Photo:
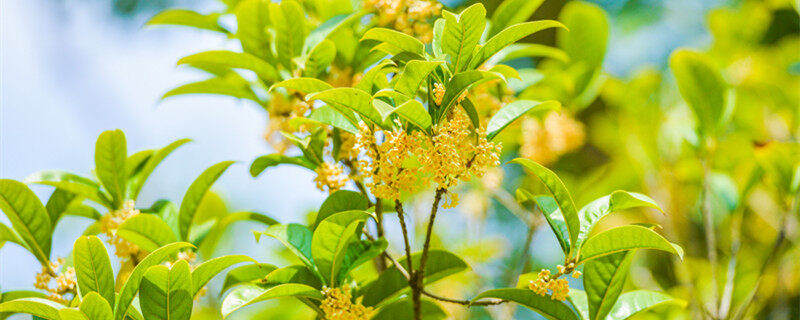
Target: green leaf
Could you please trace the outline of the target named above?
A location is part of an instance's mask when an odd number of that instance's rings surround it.
[[[296,1],[282,1],[280,4],[276,3],[270,3],[270,17],[273,26],[276,30],[276,39],[275,46],[277,53],[278,59],[289,71],[294,70],[292,59],[296,56],[300,55],[308,32],[305,28],[306,17],[302,8]]]
[[[317,275],[304,265],[294,265],[274,270],[267,275],[262,279],[261,284],[269,286],[282,284],[293,283],[303,284],[320,290],[322,287],[322,283]]]
[[[446,22],[444,18],[437,18],[434,23],[433,32],[433,37],[431,45],[434,56],[438,59],[443,57],[444,53],[442,44],[444,31],[445,30]]]
[[[65,308],[65,306],[47,299],[37,298],[23,298],[0,303],[0,313],[23,313],[46,319],[60,319],[59,314],[59,310]]]
[[[248,305],[258,302],[281,297],[288,297],[309,298],[319,300],[324,299],[324,295],[317,289],[303,284],[290,283],[274,286],[269,288],[265,288],[253,285],[248,285],[237,288],[227,296],[225,298],[222,304],[222,312],[223,318],[227,317],[233,312]]]
[[[158,265],[148,268],[141,283],[140,293],[139,297],[143,316],[147,319],[172,320],[189,320],[191,316],[193,303],[191,270],[187,261],[180,260],[170,269],[163,265]]]
[[[96,236],[80,237],[74,243],[72,255],[81,296],[85,296],[95,291],[98,294],[110,304],[115,303],[115,290],[114,273],[111,266],[110,258],[102,241]]]
[[[226,276],[221,291],[223,293],[232,287],[240,284],[247,283],[258,280],[263,280],[271,272],[277,269],[274,265],[258,263],[259,264],[250,264],[237,267],[229,271]]]
[[[117,235],[130,242],[138,246],[145,251],[151,252],[163,246],[177,241],[176,235],[167,223],[159,217],[153,214],[139,214],[124,221],[119,227],[117,231]]]
[[[394,54],[404,52],[409,52],[420,55],[424,55],[424,44],[417,39],[401,32],[385,28],[371,28],[363,35],[360,41],[369,40],[375,40],[383,43],[389,46],[392,49],[387,53]]]
[[[253,71],[258,77],[267,81],[274,81],[278,79],[278,73],[274,66],[263,60],[251,54],[244,52],[236,52],[224,50],[212,50],[198,53],[181,58],[177,63],[178,65],[185,64],[195,65],[196,64],[205,64],[228,68],[243,69]]]
[[[309,94],[323,91],[334,88],[329,84],[319,79],[302,77],[300,78],[293,78],[282,81],[275,84],[268,90],[272,91],[276,88],[285,88],[295,90],[304,94]]]
[[[549,296],[541,296],[528,289],[512,288],[500,288],[486,291],[473,298],[472,303],[483,298],[494,298],[506,300],[522,305],[534,311],[548,319],[555,320],[569,320],[571,319],[578,320],[579,318],[571,308],[563,302],[551,299]]]
[[[181,203],[179,217],[179,223],[180,239],[184,240],[188,239],[189,232],[199,205],[203,198],[214,183],[235,161],[223,161],[210,167],[200,174],[190,186],[185,194]]]
[[[400,117],[416,126],[424,131],[429,132],[432,125],[432,120],[430,115],[423,105],[418,100],[409,100],[392,110],[392,113],[398,114]]]
[[[307,168],[307,169],[314,170],[317,166],[310,162],[305,157],[299,156],[287,156],[280,154],[270,154],[268,155],[260,156],[254,160],[250,167],[250,172],[251,176],[256,177],[268,168],[282,164],[291,164]]]
[[[266,31],[270,23],[269,0],[243,0],[235,7],[234,12],[236,17],[237,25],[236,37],[240,40],[244,52],[247,52],[272,63],[274,62],[274,58],[270,48],[271,46],[271,37]]]
[[[314,262],[325,280],[332,287],[336,285],[335,281],[345,255],[347,246],[354,240],[361,231],[359,227],[363,226],[365,218],[369,217],[369,213],[357,210],[341,212],[331,215],[320,222],[313,234],[311,246],[311,251]]]
[[[58,222],[69,206],[73,204],[79,204],[83,199],[75,194],[62,189],[56,188],[50,196],[45,206],[49,216],[52,228],[55,228]]]
[[[472,101],[469,97],[465,97],[465,99],[459,104],[466,113],[469,118],[471,123],[474,128],[480,128],[481,125],[479,116],[475,107]]]
[[[490,120],[487,126],[487,138],[491,140],[505,128],[517,119],[535,108],[537,110],[555,110],[560,109],[561,104],[557,101],[548,101],[542,102],[530,100],[516,100],[502,107]]]
[[[61,320],[91,320],[87,316],[82,313],[79,309],[75,308],[63,308],[58,310],[59,318]],[[39,319],[38,317],[34,317],[35,320]]]
[[[162,263],[166,258],[182,249],[193,246],[189,243],[183,242],[176,242],[160,248],[146,256],[133,270],[127,280],[119,291],[119,296],[115,309],[114,320],[122,320],[129,308],[136,294],[139,290],[139,286],[146,271],[151,267]]]
[[[8,241],[9,242],[16,243],[22,247],[27,249],[27,247],[23,240],[16,234],[16,232],[4,224],[0,222],[0,248],[2,248],[3,244]]]
[[[52,229],[48,213],[37,197],[25,184],[9,179],[0,179],[0,207],[10,221],[15,231],[26,244],[26,248],[35,256],[43,266],[48,266],[52,239],[51,238]]]
[[[440,61],[433,61],[413,60],[406,63],[406,64],[403,70],[399,75],[394,87],[395,90],[413,99],[416,95],[416,93],[423,82],[428,76],[432,72],[444,62]]]
[[[96,320],[113,319],[113,312],[110,303],[106,299],[96,292],[90,292],[90,293],[82,295],[82,297],[79,308],[82,313],[90,320]],[[112,295],[113,293],[113,283],[112,285]]]
[[[572,247],[569,242],[569,234],[567,226],[557,202],[556,199],[550,196],[536,196],[532,198],[541,211],[556,237],[566,257],[568,255]]]
[[[226,29],[219,25],[218,20],[219,14],[215,13],[204,15],[191,10],[179,9],[173,9],[169,10],[165,10],[152,17],[145,25],[174,25],[185,26],[225,33],[229,33]]]
[[[316,108],[312,111],[309,117],[311,120],[332,126],[353,134],[357,134],[359,131],[355,124],[349,119],[337,110],[329,106],[325,105]]]
[[[303,52],[309,52],[309,47],[313,52],[313,48],[326,40],[332,39],[339,40],[334,38],[338,31],[343,30],[362,18],[367,13],[363,12],[355,12],[348,14],[343,13],[331,17],[311,31],[305,40]],[[335,6],[335,4],[329,2],[325,2],[325,5],[330,5]],[[315,9],[320,10],[319,6]],[[354,41],[353,37],[350,41]],[[337,41],[330,40],[335,43]]]
[[[442,13],[446,21],[443,34],[442,43],[442,51],[449,56],[452,67],[452,72],[456,73],[467,69],[469,60],[475,47],[476,47],[486,26],[485,17],[486,12],[483,4],[477,3],[462,11],[458,16],[445,10]]]
[[[192,94],[210,94],[231,96],[237,98],[250,100],[261,103],[250,87],[250,85],[239,76],[228,76],[224,77],[217,77],[201,81],[186,84],[173,89],[164,94],[161,98],[162,99],[179,95]]]
[[[27,177],[24,181],[26,183],[49,185],[75,194],[100,204],[110,209],[115,209],[109,196],[104,193],[96,182],[90,179],[74,174],[66,172],[54,170],[48,170],[35,173]]]
[[[543,30],[556,27],[565,28],[560,22],[552,20],[539,20],[541,21],[526,22],[513,25],[500,32],[488,40],[483,46],[479,48],[470,61],[470,67],[475,69],[479,67],[502,49],[530,35]]]
[[[413,304],[410,298],[405,298],[389,304],[379,309],[375,315],[370,319],[375,320],[414,319],[413,310]],[[447,319],[449,315],[441,306],[432,300],[422,299],[421,302],[421,312],[423,320],[440,320]]]
[[[587,297],[587,301],[590,317],[589,319],[605,319],[617,300],[622,290],[629,272],[635,249],[622,252],[618,252],[592,260],[586,263],[584,269],[583,282]]]
[[[566,223],[568,234],[569,234],[570,252],[569,257],[575,248],[574,244],[576,243],[580,227],[580,221],[578,216],[576,207],[571,196],[563,183],[554,172],[539,164],[529,159],[518,158],[511,161],[511,162],[519,164],[527,168],[539,178],[555,199]]]
[[[396,267],[393,266],[388,268],[374,281],[366,285],[362,291],[364,297],[362,301],[363,305],[378,307],[392,301],[392,299],[410,291],[408,281]],[[431,249],[428,254],[428,259],[426,265],[424,284],[431,284],[446,277],[469,269],[469,266],[459,257],[453,253],[442,250]],[[421,252],[412,254],[412,260],[416,269],[419,265]],[[405,257],[398,262],[408,271],[408,263]]]
[[[137,199],[141,189],[150,175],[163,160],[177,148],[191,141],[191,139],[181,139],[171,143],[168,145],[154,152],[147,160],[141,169],[128,178],[128,198],[133,200]]]
[[[500,4],[491,16],[491,28],[489,34],[491,36],[496,34],[502,30],[513,24],[524,22],[537,10],[544,0],[507,0],[500,3]]]
[[[341,212],[355,210],[366,210],[368,207],[368,200],[360,193],[348,190],[338,190],[327,197],[318,210],[316,217],[311,229],[316,229],[320,222],[332,215]]]
[[[591,70],[600,67],[604,58],[609,34],[609,20],[604,10],[597,5],[585,2],[576,2],[565,5],[560,14],[559,20],[563,22],[565,26],[563,30],[559,30],[557,37],[559,47],[563,48],[573,62],[582,62],[586,64],[586,68]]]
[[[319,100],[326,103],[338,111],[342,109],[350,110],[377,125],[382,124],[382,117],[375,108],[371,104],[372,99],[371,95],[361,90],[353,88],[335,88],[324,91],[315,93],[307,96],[306,100]],[[343,113],[346,117],[348,115]]]
[[[262,233],[278,240],[291,251],[307,266],[313,270],[315,267],[312,256],[312,250],[311,250],[313,234],[307,227],[299,224],[277,224],[269,227]],[[261,233],[256,233],[257,241]]]
[[[719,72],[709,58],[700,53],[684,49],[678,49],[671,55],[669,65],[675,77],[681,95],[693,111],[697,119],[701,135],[713,135],[727,122],[725,94],[727,85]]]
[[[397,69],[395,63],[391,60],[384,60],[366,71],[358,82],[354,87],[370,94],[374,94],[376,89],[384,89],[389,86],[387,79],[387,74],[390,72],[396,72]]]
[[[638,290],[623,293],[609,314],[610,319],[615,320],[620,320],[627,319],[640,312],[662,305],[673,304],[682,307],[686,306],[686,301],[681,300],[662,293],[646,290]]]
[[[498,64],[493,66],[489,69],[490,72],[494,72],[502,75],[506,81],[516,79],[521,80],[519,72],[514,68],[507,65],[502,64]]]
[[[569,294],[567,298],[578,313],[580,319],[586,320],[590,319],[588,307],[587,296],[583,290],[571,288]]]
[[[312,48],[307,57],[303,71],[303,76],[308,77],[316,77],[326,71],[333,61],[336,55],[336,47],[333,41],[328,40],[324,40]]]
[[[528,43],[519,43],[517,44],[512,44],[502,49],[489,59],[487,63],[489,65],[495,65],[499,63],[521,58],[534,58],[541,57],[554,59],[566,63],[569,61],[569,56],[562,50],[558,48],[545,45]]]
[[[192,292],[192,297],[195,297],[202,288],[215,276],[229,267],[242,262],[252,262],[256,263],[258,262],[248,256],[240,255],[229,255],[212,259],[205,262],[196,267],[191,273],[193,291]]]
[[[475,70],[455,74],[446,85],[446,91],[441,104],[438,109],[438,119],[441,120],[447,115],[451,107],[455,104],[457,100],[462,94],[466,90],[471,86],[479,84],[488,81],[498,79],[502,79],[499,74],[491,72]]]
[[[578,238],[576,245],[579,248],[588,237],[596,223],[608,215],[614,212],[633,208],[639,208],[648,207],[657,209],[663,213],[663,210],[656,204],[654,200],[640,193],[631,193],[626,191],[618,190],[609,195],[602,197],[591,202],[577,212],[581,222]]]
[[[600,233],[588,239],[579,250],[579,263],[584,263],[593,259],[614,253],[634,249],[654,249],[669,252],[678,255],[682,260],[683,254],[683,250],[678,246],[671,243],[650,228],[634,225],[629,225],[611,229]]]
[[[351,242],[347,247],[339,269],[336,282],[339,283],[345,283],[345,280],[352,270],[382,254],[388,246],[388,242],[384,238],[380,238],[374,241],[362,240]]]
[[[95,150],[95,170],[98,177],[103,186],[112,197],[114,208],[120,208],[125,199],[127,188],[127,171],[126,167],[127,153],[127,147],[125,135],[120,129],[102,132],[97,140]]]

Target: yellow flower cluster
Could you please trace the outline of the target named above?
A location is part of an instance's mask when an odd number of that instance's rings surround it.
[[[537,294],[544,296],[550,289],[551,293],[551,299],[563,301],[568,297],[569,289],[569,284],[567,280],[559,277],[563,275],[571,273],[573,278],[579,278],[582,272],[574,270],[575,265],[572,261],[566,266],[558,265],[557,267],[559,271],[557,274],[551,276],[550,270],[542,269],[538,274],[536,280],[531,280],[529,283],[529,288]]]
[[[278,93],[272,95],[270,102],[268,125],[264,137],[268,144],[279,153],[284,153],[289,147],[292,144],[284,138],[280,133],[281,131],[292,132],[296,130],[290,126],[290,119],[304,116],[311,108],[309,104],[294,96],[287,98],[282,94]]]
[[[364,74],[360,73],[354,72],[351,67],[341,68],[331,64],[331,68],[325,80],[329,84],[334,87],[351,87],[360,81]]]
[[[120,225],[128,219],[139,214],[139,210],[135,209],[135,203],[131,200],[127,200],[123,205],[122,209],[110,212],[101,218],[101,230],[108,238],[107,242],[115,247],[115,255],[120,258],[127,259],[140,253],[141,249],[137,246],[117,236],[116,232]]]
[[[441,105],[446,90],[444,86],[443,85],[439,83],[435,83],[434,86],[434,90],[433,94],[436,105]]]
[[[442,5],[436,1],[416,0],[365,0],[364,5],[368,11],[376,12],[378,26],[391,27],[399,31],[416,37],[423,42],[427,43],[432,40],[433,33],[431,21],[441,13]]]
[[[385,140],[379,146],[376,142],[375,135],[365,124],[360,123],[360,132],[356,138],[356,145],[358,149],[364,151],[366,159],[362,158],[358,162],[359,169],[365,177],[372,179],[366,183],[376,197],[388,199],[398,199],[401,191],[413,192],[423,184],[417,171],[408,169],[404,166],[421,149],[425,138],[420,131],[410,134],[399,125],[393,131],[383,131]]]
[[[55,275],[50,272],[47,267],[43,267],[41,272],[36,275],[36,280],[34,284],[35,288],[46,291],[50,300],[65,304],[69,302],[67,298],[64,297],[64,294],[72,292],[74,295],[77,283],[76,273],[74,267],[67,267],[64,271],[61,270],[65,263],[63,258],[58,258],[56,262],[50,262],[50,267],[55,273]]]
[[[356,145],[356,136],[347,132],[341,131],[339,137],[340,135],[340,145],[338,154],[338,158],[344,160],[353,160],[357,158],[359,151]]]
[[[325,296],[325,297],[320,306],[324,313],[326,320],[368,320],[372,311],[372,307],[366,307],[359,303],[353,303],[352,299],[351,288],[346,285],[340,288],[323,288],[322,292]]]
[[[513,92],[505,86],[498,86],[496,81],[489,81],[472,88],[470,93],[471,99],[475,107],[479,114],[483,115],[485,120],[487,120],[504,106],[504,105],[513,101]],[[492,91],[502,90],[500,93],[492,92]],[[496,89],[491,91],[490,89]]]
[[[520,155],[533,160],[541,164],[546,165],[552,163],[562,155],[575,150],[584,144],[585,134],[583,125],[571,116],[565,113],[551,113],[546,116],[543,124],[534,118],[525,118],[522,123],[522,141],[520,149]]]
[[[491,167],[499,165],[499,145],[485,139],[485,128],[477,129],[477,137],[471,137],[470,121],[461,108],[456,107],[449,117],[432,128],[432,137],[427,137],[420,130],[409,134],[399,122],[392,131],[383,131],[385,140],[378,146],[375,136],[366,125],[361,125],[361,132],[357,137],[357,146],[367,157],[359,160],[359,167],[366,177],[371,179],[368,185],[377,197],[389,199],[398,199],[401,191],[413,192],[426,185],[429,178],[436,182],[436,188],[446,190],[456,185],[459,180],[469,180],[472,175],[480,177]],[[457,195],[451,192],[444,193],[446,207],[454,207],[458,201]]]
[[[343,165],[337,163],[322,162],[315,170],[317,176],[314,180],[318,189],[324,192],[327,187],[328,192],[332,193],[344,187],[348,179],[344,172]]]

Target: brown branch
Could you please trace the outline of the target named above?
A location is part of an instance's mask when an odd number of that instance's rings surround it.
[[[463,305],[468,306],[489,306],[502,304],[507,302],[509,302],[505,300],[497,299],[484,300],[472,302],[469,300],[456,299],[444,297],[434,294],[424,290],[422,290],[422,294],[434,299],[445,302]]]
[[[409,237],[407,227],[405,222],[404,213],[403,207],[401,202],[397,199],[395,199],[395,207],[400,223],[403,236],[406,255],[409,263],[409,274],[413,274],[414,270],[412,261],[411,257],[411,253]]]

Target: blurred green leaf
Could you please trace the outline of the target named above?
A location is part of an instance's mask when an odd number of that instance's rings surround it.
[[[179,217],[179,233],[180,239],[187,240],[197,210],[201,201],[215,181],[235,162],[233,161],[223,161],[212,166],[207,169],[197,177],[187,190],[181,203]]]
[[[214,13],[206,15],[190,10],[180,9],[172,9],[168,10],[165,10],[152,17],[145,25],[177,25],[209,30],[224,33],[229,33],[226,29],[219,25],[218,20],[220,14]]]
[[[541,110],[555,110],[560,109],[561,104],[557,101],[548,101],[542,102],[530,100],[516,100],[502,107],[490,120],[487,126],[487,138],[491,140],[492,139],[510,124],[523,115],[534,109]]]

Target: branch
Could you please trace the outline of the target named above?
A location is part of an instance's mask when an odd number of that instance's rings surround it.
[[[456,299],[439,296],[435,294],[429,292],[423,289],[421,293],[433,299],[445,302],[463,305],[468,306],[489,306],[503,304],[509,301],[497,299],[484,300],[473,302],[466,300]]]
[[[402,231],[403,236],[406,255],[409,263],[409,274],[413,273],[414,271],[409,238],[407,227],[405,221],[404,215],[404,211],[401,203],[399,199],[395,199],[395,207],[400,223]]]

